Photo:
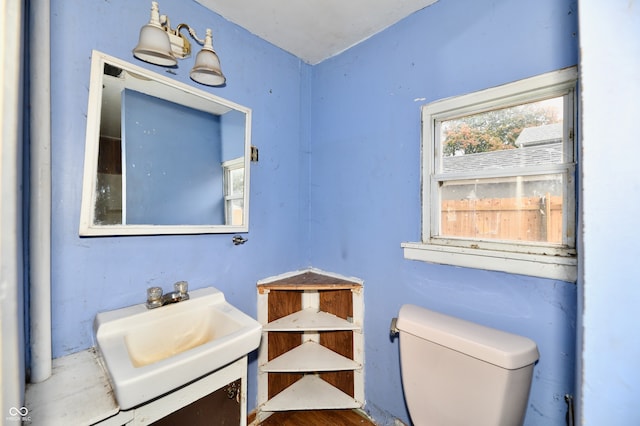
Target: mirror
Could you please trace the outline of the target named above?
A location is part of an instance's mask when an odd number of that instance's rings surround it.
[[[250,136],[251,110],[206,92],[94,50],[92,57],[87,124],[80,230],[80,236],[224,233],[248,232]]]

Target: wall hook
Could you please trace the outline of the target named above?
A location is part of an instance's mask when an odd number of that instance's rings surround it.
[[[233,244],[236,245],[241,245],[248,241],[248,239],[244,238],[243,237],[239,235],[235,235],[232,239]]]

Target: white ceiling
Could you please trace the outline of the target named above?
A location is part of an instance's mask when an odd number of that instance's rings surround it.
[[[313,65],[342,52],[388,27],[416,11],[432,4],[438,0],[257,0],[195,0],[199,3],[250,32]]]

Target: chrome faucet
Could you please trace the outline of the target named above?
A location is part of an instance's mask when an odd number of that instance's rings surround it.
[[[188,288],[188,283],[185,281],[179,281],[174,284],[174,291],[163,295],[163,291],[161,287],[151,287],[147,289],[147,300],[146,305],[148,309],[152,309],[167,305],[168,304],[177,303],[189,299]]]

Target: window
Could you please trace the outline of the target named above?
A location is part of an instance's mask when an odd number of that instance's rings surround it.
[[[575,281],[576,276],[575,227],[575,128],[576,118],[575,95],[577,72],[574,67],[538,76],[479,92],[434,102],[422,107],[422,210],[423,220],[422,241],[418,243],[403,243],[405,257],[410,259]]]
[[[244,212],[244,195],[243,191],[244,185],[244,160],[243,157],[236,159],[223,162],[224,177],[225,225],[242,225]]]

